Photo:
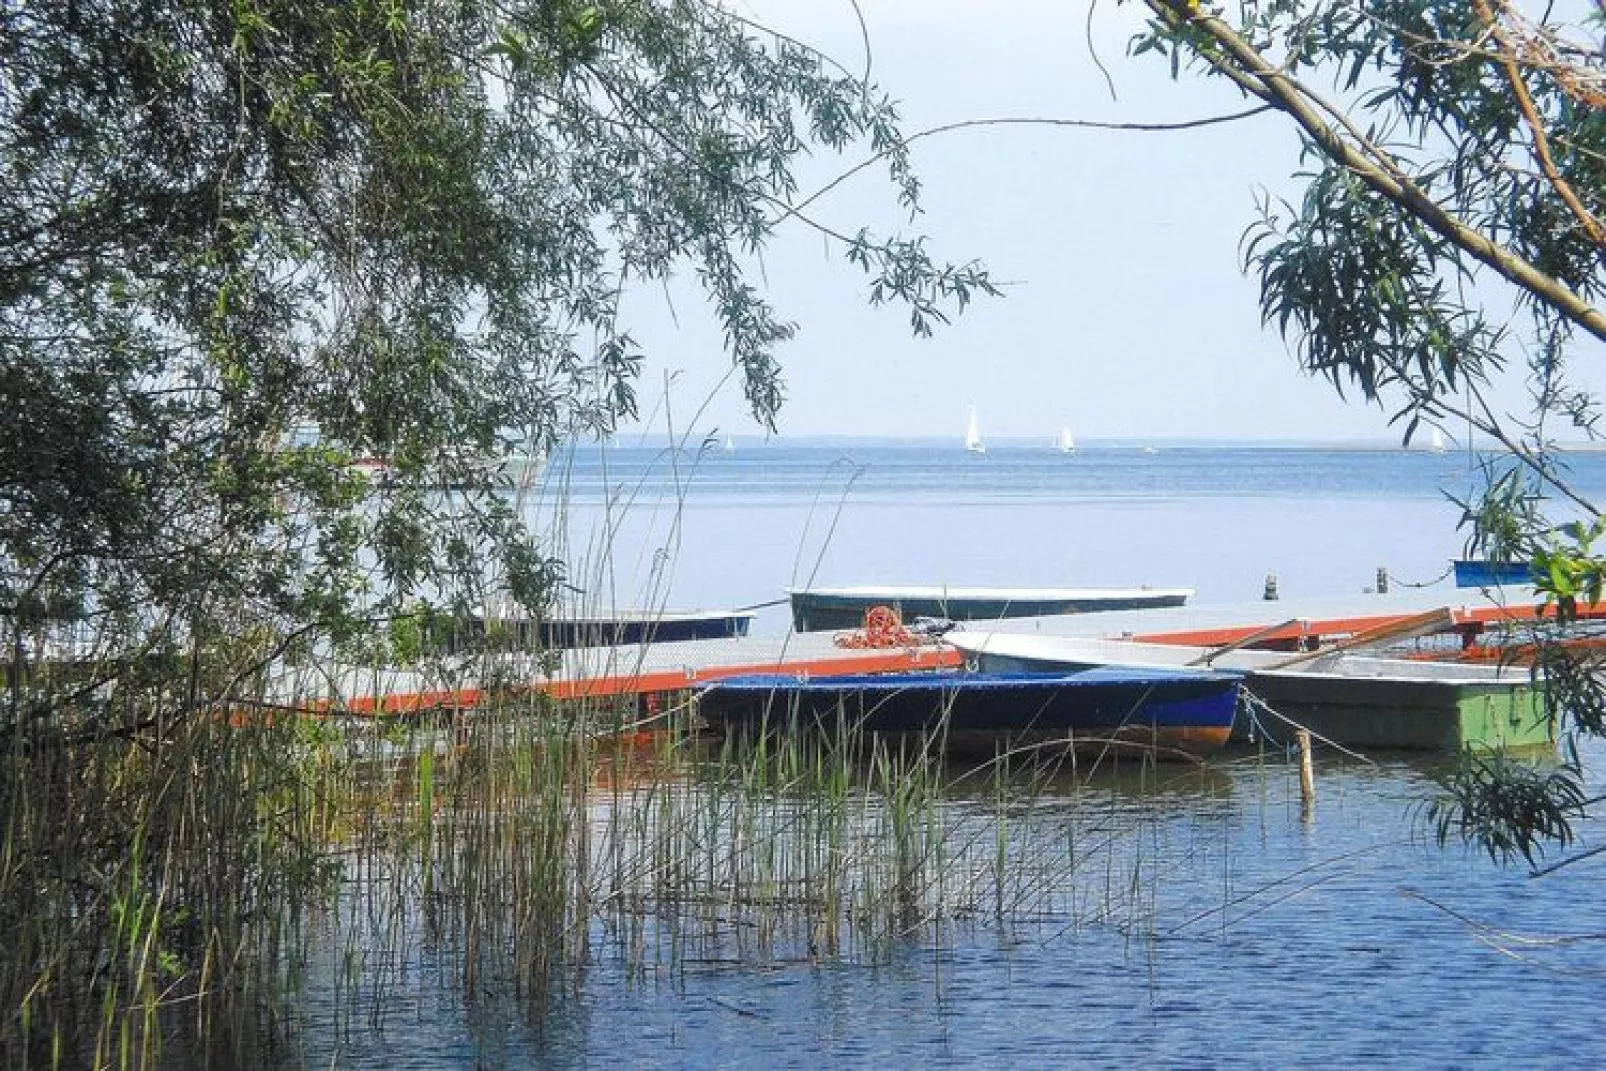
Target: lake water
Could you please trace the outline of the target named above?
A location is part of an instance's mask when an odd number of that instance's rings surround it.
[[[1095,587],[1147,586],[1196,588],[1195,603],[1236,603],[1260,598],[1267,574],[1276,574],[1282,598],[1359,593],[1375,584],[1378,567],[1387,568],[1395,584],[1442,582],[1465,537],[1455,499],[1467,500],[1480,485],[1480,460],[1461,453],[1365,449],[1086,446],[1067,456],[1042,445],[992,446],[984,456],[969,456],[955,444],[909,441],[799,445],[756,441],[733,449],[670,450],[652,447],[579,448],[555,458],[534,509],[540,526],[566,543],[580,600],[594,606],[743,607],[775,600],[788,586],[884,584]],[[1606,498],[1606,453],[1567,455],[1580,490]],[[763,614],[761,628],[785,630],[784,609]]]
[[[1040,801],[1029,838],[1102,844],[1089,865],[1014,919],[998,923],[986,913],[924,929],[873,957],[814,958],[785,948],[760,955],[741,943],[639,973],[604,952],[559,998],[540,1029],[494,1000],[465,1003],[421,942],[397,971],[382,1028],[351,1027],[337,1046],[323,1018],[318,958],[304,988],[302,1063],[400,1067],[472,1065],[603,1067],[1226,1065],[1587,1066],[1606,1060],[1598,1013],[1606,986],[1606,905],[1595,860],[1538,879],[1429,837],[1421,810],[1433,793],[1434,761],[1379,755],[1377,766],[1323,755],[1314,815],[1302,814],[1297,775],[1276,752],[1225,758],[1210,769],[1082,774]],[[948,444],[738,444],[737,450],[584,449],[554,461],[538,515],[582,563],[572,577],[594,604],[731,607],[769,602],[790,584],[918,583],[1092,586],[1194,586],[1198,603],[1252,600],[1275,572],[1285,599],[1362,591],[1385,566],[1398,583],[1438,581],[1460,548],[1459,511],[1444,495],[1466,496],[1473,483],[1466,455],[1363,450],[1087,447],[1065,457],[1043,446],[997,447],[974,458]],[[1577,455],[1576,476],[1583,491],[1606,491],[1606,457]],[[951,806],[984,819],[989,802],[957,798]],[[1606,828],[1596,822],[1580,829],[1584,847],[1599,843]],[[762,627],[785,628],[784,610],[769,608]],[[613,551],[597,552],[605,523]]]

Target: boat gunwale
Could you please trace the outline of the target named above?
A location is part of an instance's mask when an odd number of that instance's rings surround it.
[[[1064,658],[1056,659],[1068,665],[1109,665],[1142,669],[1205,668],[1280,679],[1367,681],[1400,685],[1437,685],[1456,688],[1483,686],[1494,688],[1542,684],[1543,676],[1526,667],[1412,660],[1343,652],[1320,656],[1298,666],[1279,669],[1274,662],[1290,657],[1284,652],[1235,651],[1223,653],[1221,660],[1206,666],[1188,667],[1186,660],[1208,654],[1211,648],[1161,644],[1141,644],[1126,640],[1038,636],[999,632],[956,631],[945,636],[943,641],[965,655],[989,655],[1021,661],[1056,661],[1051,648],[1060,647],[1118,654],[1114,647],[1127,644],[1144,649],[1133,654],[1148,654],[1161,647],[1182,657],[1183,661],[1122,660],[1118,662]],[[1273,661],[1265,666],[1222,664],[1260,654]],[[1396,672],[1343,672],[1378,664]],[[965,642],[978,637],[985,637],[981,645]],[[1001,646],[986,646],[997,640],[1007,641]],[[1049,649],[1037,654],[1037,648]]]
[[[1149,667],[1103,666],[1072,670],[983,673],[959,670],[920,670],[896,673],[865,673],[816,676],[787,673],[756,673],[711,680],[699,686],[698,691],[717,689],[762,691],[783,689],[817,691],[848,690],[887,692],[930,690],[984,690],[988,688],[1031,688],[1072,685],[1081,687],[1193,683],[1229,685],[1242,682],[1244,673],[1192,667]]]

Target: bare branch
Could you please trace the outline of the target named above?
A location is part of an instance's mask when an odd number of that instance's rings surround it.
[[[999,126],[1036,126],[1131,132],[1176,132],[1240,121],[1270,111],[1274,106],[1270,104],[1229,114],[1174,122],[1122,123],[1047,117],[1005,117],[963,120],[927,128],[908,135],[898,143],[870,157],[842,173],[809,196],[789,207],[787,215],[796,215],[855,175],[885,159],[893,152],[921,140],[941,134],[975,128]]]

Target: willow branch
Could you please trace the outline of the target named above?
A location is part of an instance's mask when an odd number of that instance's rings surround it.
[[[1554,162],[1545,132],[1519,66],[1513,55],[1513,46],[1499,25],[1494,12],[1485,0],[1474,0],[1474,7],[1490,33],[1501,46],[1497,60],[1511,86],[1519,109],[1530,132],[1535,155],[1545,177],[1583,228],[1590,241],[1598,247],[1606,246],[1606,229],[1582,203],[1570,184],[1560,174]]]
[[[1413,182],[1385,152],[1371,145],[1366,154],[1344,138],[1315,106],[1313,94],[1288,74],[1278,69],[1219,18],[1192,8],[1186,0],[1144,0],[1149,7],[1168,22],[1180,19],[1215,42],[1223,54],[1197,47],[1194,52],[1221,73],[1241,84],[1247,79],[1261,87],[1257,95],[1290,116],[1328,158],[1355,173],[1368,187],[1416,218],[1458,248],[1557,310],[1560,314],[1600,340],[1606,341],[1606,315],[1578,294],[1519,255],[1457,219]]]
[[[1508,453],[1542,480],[1591,516],[1601,516],[1600,511],[1593,502],[1576,489],[1523,443],[1513,438],[1490,407],[1481,390],[1470,383],[1469,388],[1483,414],[1481,418],[1469,409],[1441,402],[1440,406],[1446,413],[1464,418],[1468,423],[1497,441]]]

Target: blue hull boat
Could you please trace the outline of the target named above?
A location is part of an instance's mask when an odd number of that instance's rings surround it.
[[[1480,560],[1457,559],[1453,561],[1454,580],[1457,587],[1488,587],[1509,584],[1530,584],[1532,580],[1531,568],[1528,562],[1499,562]]]
[[[1027,673],[923,673],[814,677],[774,674],[733,677],[711,683],[699,691],[697,707],[702,719],[713,728],[747,730],[787,727],[867,733],[946,733],[951,739],[975,735],[1048,738],[1092,743],[1120,739],[1201,754],[1226,744],[1234,719],[1241,675],[1201,670],[1166,671],[1099,668],[1075,672]]]

